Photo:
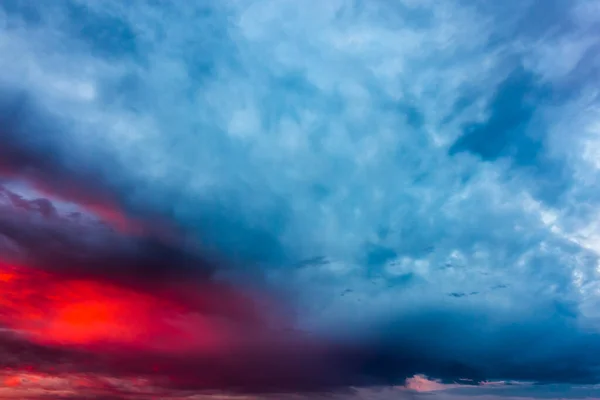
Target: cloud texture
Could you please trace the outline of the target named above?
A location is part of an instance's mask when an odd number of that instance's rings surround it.
[[[596,384],[600,379],[600,232],[598,71],[600,2],[594,0],[510,1],[246,0],[172,2],[59,0],[51,2],[4,0],[0,5],[0,269],[3,368],[47,374],[50,366],[76,374],[146,379],[159,390],[214,390],[244,393],[307,393],[401,385],[414,374],[425,374],[446,383],[512,380],[559,384]]]

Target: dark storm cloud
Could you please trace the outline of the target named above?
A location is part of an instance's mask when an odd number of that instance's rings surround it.
[[[0,248],[0,252],[8,252],[16,250],[15,256],[33,267],[75,275],[103,277],[141,283],[159,282],[163,279],[187,280],[192,279],[206,279],[214,272],[216,259],[204,258],[194,249],[186,248],[183,244],[164,241],[159,237],[134,235],[129,236],[114,229],[108,224],[95,216],[79,212],[59,212],[50,200],[43,198],[26,199],[0,184],[0,200],[5,199],[0,205],[0,235],[9,240],[10,246]]]
[[[32,94],[22,90],[3,87],[0,91],[0,176],[26,180],[43,190],[51,191],[55,195],[96,207],[116,207],[114,194],[110,193],[104,172],[99,167],[101,154],[89,155],[74,154],[68,151],[69,143],[59,143],[56,139],[72,128],[41,105]],[[113,174],[113,179],[118,179]]]
[[[593,354],[600,350],[600,338],[597,334],[580,332],[575,319],[569,316],[558,317],[554,304],[538,308],[538,315],[498,315],[493,317],[482,312],[428,312],[421,310],[418,314],[403,316],[396,322],[381,328],[378,334],[381,339],[380,359],[373,363],[374,368],[390,372],[390,379],[401,364],[406,359],[407,373],[422,373],[453,382],[465,377],[476,382],[482,380],[517,380],[547,382],[593,383],[597,381],[600,364],[594,358]],[[503,326],[505,318],[514,321],[512,326]]]

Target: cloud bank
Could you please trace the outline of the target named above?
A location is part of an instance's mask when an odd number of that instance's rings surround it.
[[[599,4],[596,0],[506,1],[501,4],[482,1],[257,1],[133,2],[65,0],[41,3],[7,0],[0,5],[0,160],[0,274],[3,368],[51,373],[46,368],[57,365],[70,373],[148,379],[165,390],[220,390],[247,393],[335,391],[403,384],[408,377],[421,373],[446,383],[459,381],[518,380],[555,384],[594,384],[600,380],[599,298],[598,92]]]

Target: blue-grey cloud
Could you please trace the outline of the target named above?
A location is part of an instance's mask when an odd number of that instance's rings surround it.
[[[338,356],[348,362],[344,385],[396,383],[417,372],[445,379],[520,379],[553,382],[597,382],[599,366],[589,349],[598,348],[600,227],[596,222],[600,210],[597,70],[599,5],[597,1],[432,1],[198,1],[185,3],[64,0],[44,3],[8,0],[0,4],[1,110],[0,168],[37,181],[69,182],[101,197],[110,193],[127,213],[141,217],[160,216],[183,230],[205,251],[228,261],[223,278],[256,282],[285,293],[294,302],[298,328],[357,349]]]

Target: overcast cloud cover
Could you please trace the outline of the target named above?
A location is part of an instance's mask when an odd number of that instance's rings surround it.
[[[220,383],[202,386],[192,374],[167,390],[212,389],[248,392],[295,392],[313,399],[304,391],[341,391],[360,386],[360,392],[341,398],[386,399],[418,395],[396,388],[417,373],[449,383],[462,379],[540,382],[551,386],[446,388],[434,398],[600,398],[600,391],[589,385],[600,383],[600,28],[599,0],[280,0],[164,1],[4,0],[0,2],[0,196],[0,252],[8,258],[63,276],[92,269],[95,277],[123,267],[136,282],[150,268],[162,279],[175,271],[194,276],[219,293],[221,285],[260,294],[285,309],[285,329],[275,337],[289,336],[291,341],[269,347],[275,336],[261,323],[242,321],[218,302],[238,302],[229,293],[207,307],[250,328],[260,338],[240,364],[225,362]],[[139,362],[126,371],[110,370],[117,377],[142,373]],[[168,361],[173,375],[196,365]],[[245,375],[254,365],[273,377]],[[266,306],[260,312],[269,321],[276,312]],[[281,372],[281,363],[299,365]]]

